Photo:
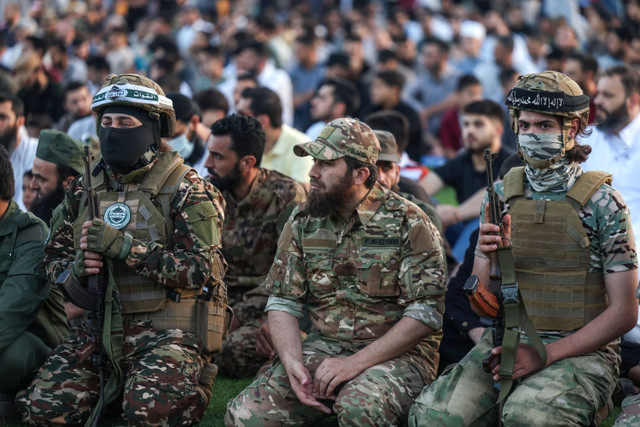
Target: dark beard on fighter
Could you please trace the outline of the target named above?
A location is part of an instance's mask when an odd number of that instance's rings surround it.
[[[615,129],[622,126],[630,121],[630,116],[627,108],[625,103],[623,103],[617,108],[611,112],[607,112],[604,118],[596,124],[597,128],[604,131],[609,130]],[[597,114],[596,117],[597,120]]]
[[[64,200],[65,190],[63,187],[61,182],[59,182],[55,189],[48,194],[43,196],[42,194],[38,192],[32,203],[30,211],[49,226],[53,210]]]
[[[239,163],[236,163],[232,171],[227,176],[223,177],[218,176],[212,169],[209,169],[210,176],[209,177],[209,181],[220,191],[234,190],[242,180],[242,176],[239,167]]]
[[[6,148],[9,153],[11,153],[15,147],[17,140],[18,128],[14,125],[13,127],[8,129],[4,134],[0,136],[0,144]]]
[[[307,212],[314,217],[326,217],[333,212],[344,206],[347,202],[351,200],[355,192],[355,188],[353,188],[353,179],[350,173],[336,185],[330,189],[316,190],[311,190],[308,195],[307,200]],[[312,185],[321,185],[320,183],[312,179],[311,182]]]

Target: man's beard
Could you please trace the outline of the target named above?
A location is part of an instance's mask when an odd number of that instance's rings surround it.
[[[356,191],[353,187],[353,178],[350,172],[338,183],[330,189],[316,190],[311,190],[308,195],[307,200],[307,212],[314,217],[327,217],[330,213],[334,212],[343,207],[352,199]],[[312,179],[311,182],[312,185],[322,185],[317,181]]]
[[[9,153],[12,153],[15,147],[17,142],[17,138],[18,130],[17,126],[14,123],[14,126],[8,129],[4,134],[0,136],[0,144],[6,148]]]
[[[489,140],[484,143],[480,143],[480,144],[476,143],[475,145],[465,147],[465,151],[470,154],[476,154],[483,153],[485,149],[487,149],[491,148],[491,141]]]
[[[212,169],[209,169],[210,176],[209,177],[211,184],[215,186],[219,191],[223,191],[232,190],[240,184],[242,180],[242,176],[241,172],[239,168],[239,163],[236,163],[233,169],[227,176],[223,177],[218,176]]]
[[[600,130],[605,131],[623,127],[627,123],[630,121],[630,116],[627,108],[625,103],[623,102],[620,106],[613,111],[609,112],[601,108],[597,109],[597,112],[604,112],[605,116],[601,121],[597,122],[596,127]],[[596,120],[597,118],[597,113],[596,114]]]
[[[38,192],[31,205],[30,211],[39,218],[49,225],[52,217],[52,211],[64,200],[65,190],[62,185],[62,182],[58,182],[57,187],[45,196]]]

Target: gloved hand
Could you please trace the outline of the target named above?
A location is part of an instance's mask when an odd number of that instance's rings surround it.
[[[85,260],[84,255],[84,250],[80,249],[76,251],[74,260],[71,266],[71,274],[76,277],[79,281],[81,277],[89,276],[85,269],[84,260]]]
[[[87,250],[103,254],[112,258],[123,260],[127,257],[130,251],[132,243],[132,236],[110,226],[104,221],[98,218],[94,218],[91,225],[87,230]]]

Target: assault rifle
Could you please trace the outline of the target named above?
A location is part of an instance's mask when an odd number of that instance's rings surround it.
[[[502,282],[502,274],[497,250],[489,253],[489,262],[490,266],[489,275],[490,282],[489,289],[497,300],[497,314],[493,320],[493,341],[494,347],[502,345],[505,325],[504,320],[504,308],[501,288]],[[500,227],[500,236],[504,239],[502,228],[502,221],[500,203],[494,187],[493,168],[492,163],[499,153],[491,153],[489,149],[484,149],[484,157],[486,169],[488,202],[486,209],[489,210],[489,222]],[[483,367],[486,372],[491,372],[496,365],[500,362],[500,356],[491,354],[488,358],[483,361]],[[497,246],[502,246],[502,241]]]
[[[88,284],[87,288],[90,294],[94,294],[96,303],[95,310],[89,310],[87,316],[87,327],[90,338],[90,347],[86,350],[92,350],[91,359],[92,363],[99,371],[99,379],[100,393],[99,406],[96,410],[96,415],[93,420],[93,426],[97,425],[102,408],[102,404],[104,393],[104,351],[102,341],[102,336],[104,323],[105,297],[106,286],[104,276],[100,274],[93,274],[88,277]],[[90,169],[91,157],[89,153],[89,147],[85,145],[84,150],[85,173],[84,178],[84,184],[87,197],[88,215],[89,222],[99,215],[99,210],[96,194],[91,182],[91,173]]]

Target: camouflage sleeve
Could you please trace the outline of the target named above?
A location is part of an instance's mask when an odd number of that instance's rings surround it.
[[[406,233],[403,237],[404,246],[403,251],[403,256],[400,267],[399,279],[401,290],[399,304],[405,306],[404,315],[420,321],[431,328],[437,330],[442,328],[444,305],[444,299],[446,288],[444,266],[444,255],[441,249],[441,238],[433,224],[420,215],[410,216],[408,218]]]
[[[171,202],[174,232],[172,238],[172,247],[168,248],[156,242],[147,243],[134,239],[131,250],[125,262],[140,275],[169,287],[194,289],[213,284],[221,279],[224,272],[224,261],[219,251],[221,246],[220,232],[224,219],[224,198],[212,185],[206,182],[192,169],[185,176],[176,194]]]
[[[266,280],[266,288],[272,295],[269,299],[269,304],[265,310],[272,310],[285,311],[297,317],[303,312],[304,300],[307,294],[306,272],[304,268],[302,250],[295,233],[300,230],[300,225],[296,217],[297,207],[290,219],[285,225],[280,237],[275,258]]]
[[[45,272],[50,281],[55,282],[59,275],[70,266],[74,259],[75,255],[73,233],[73,224],[77,217],[79,204],[84,189],[81,183],[81,176],[72,181],[66,191],[64,201],[54,210],[51,221],[49,234],[45,246],[45,254],[44,258]]]
[[[595,212],[595,219],[599,232],[597,236],[600,260],[603,273],[614,273],[638,268],[638,261],[630,216],[628,208],[618,191],[605,185],[594,194],[589,202],[585,207],[585,222],[588,218],[591,205]]]

